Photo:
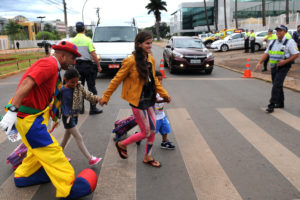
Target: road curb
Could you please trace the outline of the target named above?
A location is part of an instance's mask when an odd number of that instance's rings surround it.
[[[20,70],[13,72],[1,75],[0,74],[0,79],[2,79],[15,75],[26,71],[28,69],[24,69]]]
[[[284,82],[284,87],[290,89],[294,91],[300,92],[300,80],[298,80],[292,77],[287,76]],[[252,72],[251,75],[252,73],[253,78],[260,79],[258,80],[263,80],[267,82],[272,82],[271,80],[271,76],[269,75],[264,74],[256,72]],[[243,74],[245,72],[242,70],[240,70],[229,67],[221,64],[215,63],[215,65],[229,70]]]

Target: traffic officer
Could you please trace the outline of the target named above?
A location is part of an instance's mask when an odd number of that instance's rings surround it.
[[[265,52],[256,66],[256,70],[258,70],[263,62],[269,57],[269,60],[271,69],[272,81],[273,85],[271,95],[270,103],[265,111],[271,114],[274,110],[274,108],[284,108],[284,102],[283,83],[286,76],[289,70],[295,59],[299,56],[299,52],[296,45],[295,41],[292,39],[287,39],[285,35],[287,31],[287,27],[283,25],[275,28],[276,31],[277,39],[271,42],[269,46]]]
[[[300,25],[297,26],[297,32],[296,30],[293,34],[293,38],[297,44],[298,48],[299,51],[300,49]]]
[[[268,36],[267,34],[264,38],[265,43],[266,41],[266,50],[270,44],[270,42],[277,39],[277,37],[274,33],[273,35],[273,30],[271,29],[268,30]],[[263,72],[267,71],[267,66],[269,61],[269,57],[267,57],[267,58],[264,62],[264,69],[261,71]]]
[[[78,46],[78,51],[82,56],[76,59],[76,68],[80,74],[80,80],[83,85],[87,82],[88,90],[94,94],[95,95],[97,95],[97,91],[95,85],[96,78],[97,76],[97,72],[101,72],[102,70],[98,59],[95,50],[96,50],[93,45],[91,39],[85,35],[85,27],[83,22],[78,22],[76,23],[76,27],[77,35],[70,41]],[[90,115],[102,113],[102,109],[98,109],[95,104],[90,103],[90,111],[89,113]],[[80,113],[84,113],[84,107],[83,105],[83,109]]]
[[[248,29],[246,29],[246,32],[244,36],[244,41],[245,53],[249,53],[249,44],[250,32],[249,34]]]
[[[249,40],[250,40],[251,53],[254,53],[255,51],[255,41],[256,37],[254,31],[255,30],[251,30],[250,36]]]
[[[215,41],[220,40],[220,35],[219,31],[216,31],[215,36]]]

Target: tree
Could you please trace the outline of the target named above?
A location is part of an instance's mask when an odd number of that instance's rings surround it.
[[[46,23],[44,26],[44,27],[43,31],[52,32],[53,34],[54,30],[56,30],[55,26],[51,25],[53,24]]]
[[[238,12],[237,5],[237,0],[235,0],[235,19],[236,29],[238,29],[238,15],[237,10]]]
[[[211,32],[208,19],[207,10],[206,0],[204,0],[204,6],[205,10],[206,22],[208,30],[208,32]]]
[[[265,0],[262,0],[262,18],[263,26],[266,26],[266,19],[265,6]]]
[[[224,19],[225,29],[227,29],[227,23],[226,10],[226,0],[224,0]]]
[[[289,24],[289,0],[286,0],[286,24]]]
[[[160,40],[160,34],[159,30],[161,18],[161,14],[160,10],[164,10],[167,11],[166,7],[167,5],[165,1],[159,0],[150,0],[150,2],[145,8],[149,10],[148,13],[149,15],[152,11],[153,12],[156,20],[155,27],[156,29],[157,39]]]
[[[166,25],[168,24],[164,22],[162,22],[159,28],[160,35],[162,38],[166,38],[170,33],[170,26]],[[152,27],[148,27],[144,28],[144,30],[151,31],[153,35],[153,37],[157,37],[156,32],[155,26],[150,26]],[[143,30],[141,29],[139,29],[139,32]]]
[[[89,30],[86,30],[85,35],[91,38],[92,38],[93,34],[92,30],[91,29],[87,29]]]
[[[214,19],[215,23],[215,29],[217,32],[218,28],[218,0],[214,0],[214,11],[215,21]]]
[[[6,34],[9,36],[10,40],[14,41],[15,40],[28,40],[28,39],[25,32],[23,28],[20,24],[17,23],[12,20],[10,20],[9,23],[6,24],[4,28]]]

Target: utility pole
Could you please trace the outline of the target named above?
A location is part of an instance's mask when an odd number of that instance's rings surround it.
[[[41,28],[41,32],[42,30],[42,21],[44,17],[45,19],[45,16],[38,16],[37,19],[38,17],[41,21],[40,20]]]
[[[100,13],[99,15],[100,8],[98,6],[96,9],[97,19],[98,17],[97,23],[97,27],[100,23]]]
[[[63,0],[64,12],[64,18],[65,24],[66,34],[66,38],[69,38],[68,30],[67,15],[66,4],[65,0]]]
[[[84,8],[87,2],[87,0],[86,0],[83,6],[82,11],[82,21],[84,24]]]

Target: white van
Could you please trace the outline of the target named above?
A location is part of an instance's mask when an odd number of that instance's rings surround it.
[[[102,72],[114,71],[116,72],[121,66],[123,59],[131,55],[134,50],[134,41],[136,36],[138,32],[138,28],[134,26],[124,25],[119,26],[98,26],[95,30],[93,36],[93,44],[96,49],[96,54],[101,57],[100,64],[102,68]]]

